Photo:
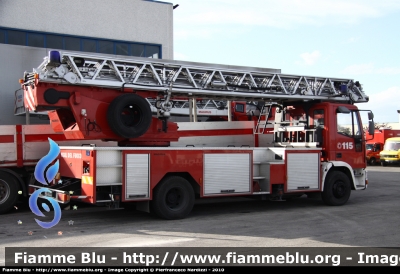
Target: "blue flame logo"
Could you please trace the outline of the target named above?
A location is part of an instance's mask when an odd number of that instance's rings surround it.
[[[39,182],[44,185],[49,185],[49,182],[53,180],[57,173],[59,168],[59,159],[53,165],[52,163],[58,156],[60,152],[58,145],[52,140],[48,138],[50,146],[50,150],[48,154],[41,158],[37,164],[34,173],[35,179]],[[54,219],[50,222],[45,222],[35,219],[36,222],[43,228],[50,228],[56,225],[60,221],[61,217],[61,209],[57,201],[51,197],[42,196],[41,198],[45,199],[50,202],[54,210]],[[46,188],[42,188],[37,190],[30,196],[29,201],[29,206],[32,212],[36,215],[41,217],[45,216],[38,207],[37,203],[40,193],[52,193],[50,189]],[[42,204],[42,208],[49,213],[50,209],[47,204],[43,203]]]
[[[60,150],[58,146],[54,141],[49,138],[48,138],[50,145],[50,150],[48,154],[40,159],[36,166],[34,173],[34,175],[37,181],[44,185],[48,185],[50,180],[51,181],[52,181],[56,175],[58,171],[59,167],[59,163],[58,159],[51,167],[50,164],[56,159],[60,152]]]

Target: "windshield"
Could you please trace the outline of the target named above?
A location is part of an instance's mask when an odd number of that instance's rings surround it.
[[[368,150],[372,150],[373,148],[373,144],[366,144],[366,149]]]
[[[384,146],[384,150],[392,151],[396,151],[400,149],[400,141],[386,141],[385,145]]]

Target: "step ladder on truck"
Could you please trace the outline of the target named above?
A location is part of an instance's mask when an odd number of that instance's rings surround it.
[[[369,111],[359,110],[354,103],[369,102],[360,83],[349,79],[281,74],[280,70],[131,57],[119,57],[108,55],[51,51],[33,72],[26,72],[20,82],[23,89],[25,106],[31,111],[47,111],[54,132],[62,134],[68,140],[97,140],[117,142],[118,146],[60,146],[58,182],[50,187],[55,190],[65,185],[63,192],[54,192],[53,197],[60,202],[71,201],[71,192],[82,201],[91,204],[105,204],[113,208],[133,202],[138,210],[151,211],[166,219],[180,219],[189,215],[196,199],[216,197],[247,196],[271,200],[281,200],[287,197],[306,195],[311,197],[319,194],[327,205],[344,205],[349,199],[351,190],[365,190],[368,183],[365,156],[365,143],[361,113],[367,113],[370,132],[373,132],[373,114]],[[184,98],[194,102],[199,98],[220,101],[252,101],[261,106],[257,119],[246,121],[175,123],[170,121],[172,100]],[[149,100],[156,100],[157,114],[152,116]],[[228,111],[243,111],[240,107]],[[190,105],[196,109],[196,102]]]

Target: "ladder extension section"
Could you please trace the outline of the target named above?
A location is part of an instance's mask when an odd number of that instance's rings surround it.
[[[227,107],[227,102],[222,100],[198,99],[195,103],[198,111],[197,115],[202,116],[228,116]],[[187,116],[190,108],[190,99],[178,99],[176,100],[171,100],[169,111],[170,111],[171,115],[178,115]],[[145,98],[149,103],[151,107],[152,112],[157,112],[157,100],[152,98]]]
[[[119,57],[95,54],[85,54],[50,51],[49,56],[45,57],[43,63],[31,73],[25,73],[25,85],[32,83],[37,76],[40,82],[53,82],[61,84],[68,84],[109,87],[114,88],[132,88],[136,90],[147,90],[163,92],[171,97],[199,98],[219,100],[278,101],[304,101],[311,100],[334,101],[350,101],[354,103],[368,102],[369,98],[365,94],[360,83],[351,79],[292,75],[281,74],[280,70],[274,69],[245,67],[222,65],[136,57]]]

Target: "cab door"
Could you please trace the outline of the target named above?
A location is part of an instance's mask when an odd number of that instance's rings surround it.
[[[356,109],[352,109],[342,106],[338,106],[336,110],[336,132],[332,131],[331,133],[334,137],[332,141],[332,147],[331,160],[344,161],[354,168],[361,168],[365,167],[365,146],[362,141],[362,136],[363,132],[362,125],[359,113]]]

